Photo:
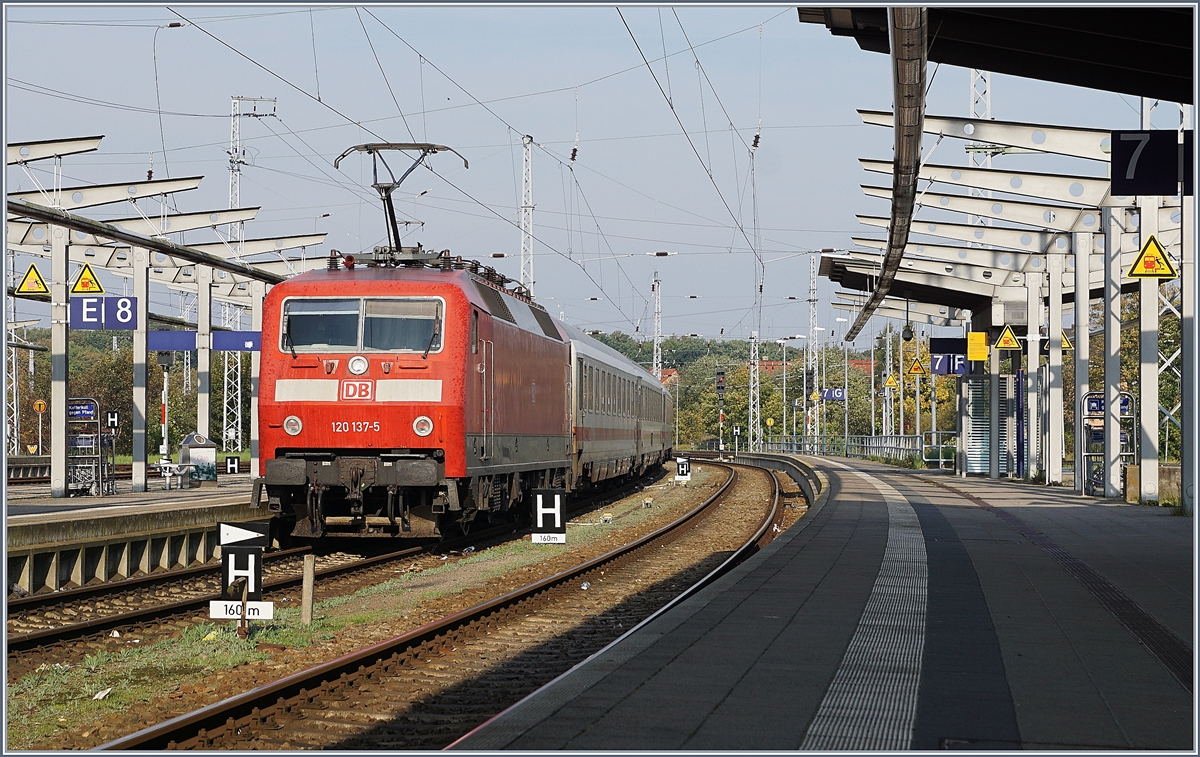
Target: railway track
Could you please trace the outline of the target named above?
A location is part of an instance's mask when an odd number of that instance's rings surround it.
[[[773,475],[755,468],[721,466],[729,471],[728,480],[700,506],[649,534],[574,567],[386,641],[270,683],[104,745],[107,749],[218,748],[430,749],[445,746],[491,716],[595,652],[663,608],[707,584],[770,540],[783,515],[779,486]]]
[[[46,663],[72,664],[98,650],[114,651],[129,643],[145,644],[177,634],[182,628],[207,619],[208,603],[220,598],[221,565],[217,563],[188,569],[154,574],[111,583],[8,600],[7,625],[8,681],[12,681]],[[317,583],[325,596],[347,594],[395,572],[395,566],[421,556],[457,552],[469,546],[477,548],[511,538],[521,524],[509,523],[454,539],[416,546],[365,558],[339,552],[318,557]],[[263,590],[267,601],[294,602],[286,593],[293,592],[302,584],[302,557],[312,549],[306,547],[269,553],[265,556]],[[579,500],[568,506],[568,515],[580,513],[626,495],[653,479],[653,475]]]
[[[8,485],[41,484],[45,484],[50,483],[50,476],[16,476],[8,475],[7,479]],[[132,464],[116,464],[113,478],[117,480],[127,480],[132,478]]]

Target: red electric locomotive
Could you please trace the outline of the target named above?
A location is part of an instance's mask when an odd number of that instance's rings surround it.
[[[639,472],[670,457],[672,412],[669,395],[644,369],[603,345],[558,322],[506,278],[474,262],[400,246],[389,194],[400,182],[376,183],[389,219],[389,246],[376,248],[366,263],[332,253],[328,269],[301,274],[274,287],[264,301],[259,396],[260,474],[272,514],[294,519],[293,535],[303,537],[334,535],[430,537],[469,527],[479,517],[507,516],[528,502],[531,488],[576,487]],[[417,149],[423,158],[443,145],[362,145],[350,150]]]
[[[271,511],[295,518],[293,536],[356,535],[439,536],[451,525],[466,529],[482,513],[494,518],[526,503],[531,488],[579,486],[640,472],[670,456],[670,397],[645,370],[601,344],[559,324],[542,307],[502,285],[504,278],[477,264],[414,250],[402,251],[398,265],[380,260],[363,265],[332,258],[329,269],[308,272],[274,287],[264,302],[259,420],[264,482]]]

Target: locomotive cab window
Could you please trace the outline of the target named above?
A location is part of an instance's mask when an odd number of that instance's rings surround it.
[[[443,308],[441,299],[385,298],[352,298],[338,299],[290,298],[284,302],[281,329],[281,349],[313,352],[334,350],[339,351],[437,352],[441,350],[443,330]]]
[[[289,299],[284,305],[281,333],[283,350],[328,350],[334,348],[355,349],[358,344],[358,333],[360,302],[356,299],[305,299]]]
[[[369,299],[364,301],[365,311],[362,342],[364,350],[400,351],[421,352],[439,350],[441,345],[441,303],[435,300]]]

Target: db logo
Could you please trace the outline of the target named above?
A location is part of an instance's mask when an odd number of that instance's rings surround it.
[[[366,400],[368,401],[373,399],[373,380],[341,380],[340,400]]]

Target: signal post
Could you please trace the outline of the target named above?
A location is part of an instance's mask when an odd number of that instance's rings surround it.
[[[723,406],[725,390],[725,370],[718,370],[716,373],[716,391],[718,399],[719,425],[719,457],[723,457],[724,448],[723,435],[723,425],[724,417]]]

